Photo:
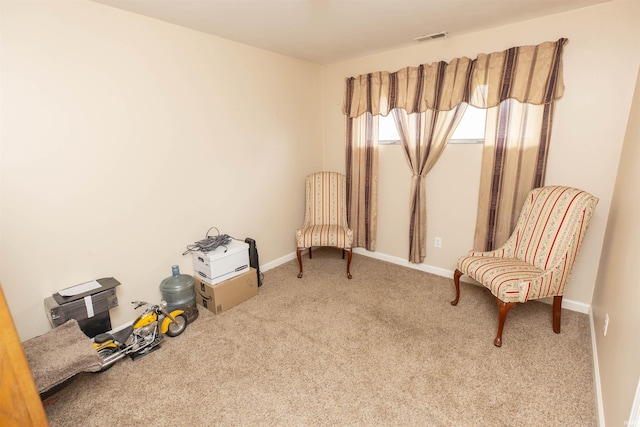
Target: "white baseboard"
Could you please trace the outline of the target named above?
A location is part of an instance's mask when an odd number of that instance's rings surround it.
[[[264,272],[279,266],[291,260],[296,258],[296,254],[297,253],[293,252],[289,254],[281,257],[275,260],[260,266],[261,273],[262,272]]]
[[[564,298],[563,297],[562,304],[562,308],[565,308],[569,310],[585,314],[589,314],[590,309],[591,311],[591,305],[587,304]]]
[[[414,269],[445,277],[453,277],[453,271],[425,264],[417,264],[411,263],[407,260],[399,257],[393,256],[378,252],[374,252],[361,248],[353,248],[354,253],[355,253],[385,261],[398,265]]]
[[[628,425],[632,427],[636,427],[640,426],[640,382],[639,380],[636,390],[631,412],[628,421]],[[604,424],[601,425],[604,427]]]
[[[590,321],[590,325],[594,371],[594,385],[596,396],[596,406],[598,426],[601,427],[605,427],[604,413],[599,370],[599,366],[595,332],[595,328],[592,308],[589,306],[588,312]]]

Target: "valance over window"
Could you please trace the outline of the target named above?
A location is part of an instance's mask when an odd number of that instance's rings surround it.
[[[427,110],[449,111],[463,102],[479,108],[497,107],[503,100],[514,99],[522,103],[539,105],[548,104],[562,97],[564,90],[562,71],[562,50],[568,39],[562,38],[555,42],[547,42],[537,45],[513,47],[505,51],[478,55],[474,60],[464,57],[455,59],[448,63],[443,61],[412,67],[407,67],[392,73],[384,71],[347,78],[347,101],[343,109],[348,118],[356,118],[366,112],[386,116],[394,108],[402,108],[408,113],[421,113]]]

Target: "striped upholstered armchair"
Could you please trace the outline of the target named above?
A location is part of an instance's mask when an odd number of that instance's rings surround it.
[[[488,252],[479,252],[473,251],[458,261],[454,277],[456,295],[452,305],[457,305],[460,295],[459,280],[461,275],[466,275],[476,280],[489,289],[495,297],[499,308],[498,330],[493,344],[499,348],[502,344],[502,333],[507,314],[518,302],[523,303],[529,300],[553,296],[552,323],[554,333],[560,333],[561,305],[564,289],[586,230],[598,201],[596,197],[578,189],[558,186],[549,186],[535,189],[528,194],[517,224],[511,236],[501,248]]]
[[[350,266],[352,254],[353,231],[348,228],[346,212],[346,181],[344,175],[334,172],[317,172],[306,177],[306,203],[304,223],[302,227],[296,230],[297,254],[300,270],[297,278],[302,278],[303,272],[301,252],[305,249],[309,248],[309,258],[312,258],[312,246],[330,246],[343,249],[342,256],[347,252],[348,256],[347,267],[347,277],[351,280]]]

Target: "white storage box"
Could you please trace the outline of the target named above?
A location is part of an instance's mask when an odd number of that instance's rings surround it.
[[[233,240],[225,247],[221,246],[210,252],[204,253],[197,251],[192,252],[195,274],[199,276],[206,282],[212,285],[224,281],[249,270],[249,244],[237,240]]]

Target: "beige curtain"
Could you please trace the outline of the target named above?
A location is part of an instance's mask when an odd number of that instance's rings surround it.
[[[363,226],[363,234],[375,231],[375,204],[371,202],[377,197],[377,139],[369,141],[366,132],[355,132],[356,120],[372,121],[377,115],[386,115],[395,108],[403,109],[408,114],[431,111],[446,112],[456,110],[460,104],[465,103],[481,108],[499,107],[499,116],[512,117],[518,114],[509,100],[523,104],[545,105],[543,118],[538,120],[545,129],[541,128],[537,146],[528,148],[538,153],[535,167],[541,180],[530,181],[523,171],[528,167],[514,167],[511,162],[502,163],[518,156],[505,154],[514,150],[514,138],[507,137],[486,149],[483,165],[483,185],[491,182],[491,190],[482,189],[479,207],[479,218],[478,227],[497,223],[501,229],[505,221],[510,224],[512,218],[503,214],[509,211],[505,206],[514,204],[530,185],[543,182],[554,101],[562,97],[564,89],[562,70],[562,52],[567,39],[562,38],[555,42],[546,42],[538,45],[514,47],[504,51],[478,55],[476,59],[457,58],[449,62],[439,62],[404,68],[393,73],[384,71],[347,78],[344,111],[348,121],[347,174],[353,181],[351,198],[347,203],[357,203],[356,207],[349,205],[350,225],[354,230]],[[424,201],[424,190],[420,190],[422,178],[413,178],[418,181],[412,203],[412,215]],[[530,121],[532,110],[528,107],[520,130],[530,132],[535,120]],[[375,248],[375,232],[364,239],[366,248]],[[514,133],[513,121],[503,122],[505,136]],[[509,170],[515,171],[515,181],[505,178],[502,173]],[[413,234],[424,226],[424,218],[421,223],[412,223]],[[415,258],[422,260],[424,251],[414,250]],[[517,161],[521,166],[528,164],[529,155]],[[423,157],[424,150],[414,155],[417,159]],[[426,161],[417,170],[420,177]],[[370,201],[363,209],[361,199]],[[516,190],[504,191],[511,184]],[[371,115],[372,119],[360,119],[364,115]],[[432,120],[422,120],[421,127]],[[519,142],[520,149],[529,145]],[[494,171],[487,177],[487,169]],[[434,156],[433,161],[437,160],[439,153]],[[511,193],[516,195],[504,198]]]
[[[426,255],[426,195],[424,183],[424,179],[438,159],[460,120],[467,106],[465,102],[448,111],[425,110],[425,112],[409,114],[403,109],[393,109],[392,113],[400,134],[406,159],[412,172],[409,242],[409,261],[415,263],[421,263]]]
[[[375,252],[377,232],[377,192],[378,170],[378,117],[366,112],[358,118],[347,118],[346,173],[347,219],[349,226],[353,231],[353,247],[364,247],[368,250]]]
[[[487,128],[483,150],[477,221],[474,242],[474,249],[479,251],[492,250],[501,246],[509,237],[514,229],[526,197],[531,189],[543,186],[552,121],[554,103],[540,105],[526,104],[513,100],[505,100],[497,107],[487,110]]]

